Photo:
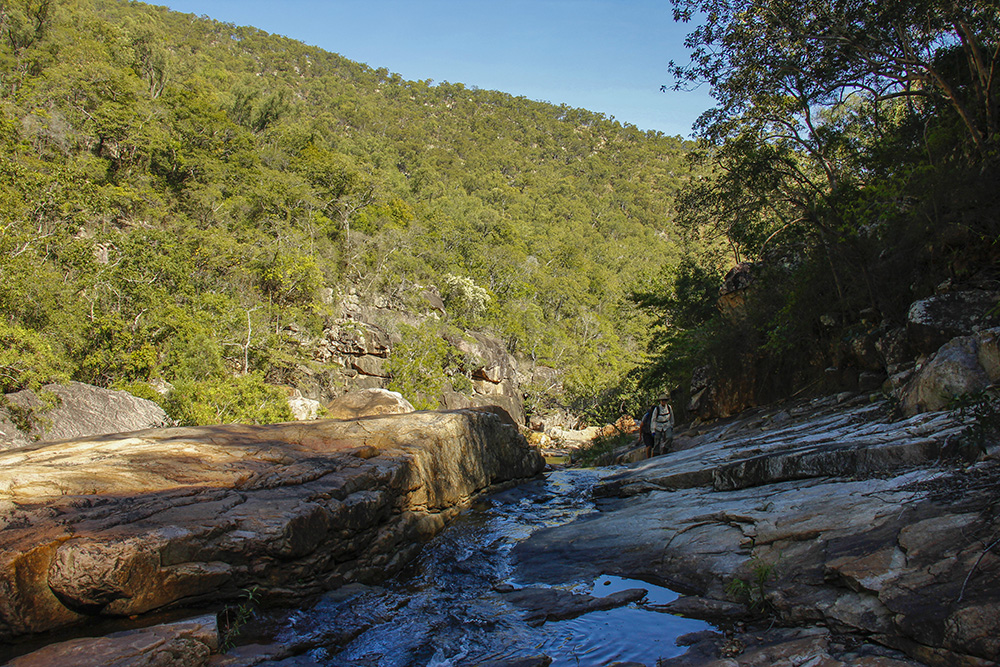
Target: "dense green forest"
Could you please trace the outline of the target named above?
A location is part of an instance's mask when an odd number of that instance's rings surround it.
[[[114,0],[0,0],[0,391],[9,392],[67,378],[139,392],[157,378],[174,384],[168,410],[187,421],[280,419],[287,415],[272,388],[289,382],[288,370],[306,360],[289,328],[318,334],[333,315],[336,296],[353,288],[365,298],[381,293],[405,303],[420,285],[438,288],[448,305],[448,326],[482,329],[501,337],[511,351],[565,371],[565,399],[585,411],[611,404],[620,381],[642,361],[656,313],[644,313],[629,299],[681,264],[684,246],[676,232],[674,195],[687,179],[690,142],[639,129],[592,112],[449,83],[409,80],[282,37],[139,3]],[[225,415],[210,406],[229,404]]]
[[[697,366],[752,405],[808,389],[838,389],[823,383],[848,379],[861,347],[904,324],[910,304],[939,290],[977,288],[1000,292],[1000,8],[995,2],[939,0],[672,0],[676,20],[689,23],[689,61],[672,65],[675,86],[710,85],[718,105],[700,118],[695,131],[701,142],[693,156],[705,176],[690,181],[676,199],[680,229],[717,241],[714,252],[694,253],[668,272],[659,288],[634,295],[640,304],[663,317],[652,351],[653,362],[634,371],[640,383],[685,385]],[[719,267],[742,262],[750,284],[736,310],[719,309]]]

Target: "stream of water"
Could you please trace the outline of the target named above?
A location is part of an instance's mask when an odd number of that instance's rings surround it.
[[[603,665],[616,660],[641,662],[652,667],[657,659],[683,653],[675,643],[677,636],[710,627],[705,623],[664,614],[645,607],[645,603],[661,604],[676,598],[676,593],[647,583],[606,576],[592,582],[567,582],[562,588],[599,597],[628,588],[647,588],[647,598],[640,603],[531,628],[522,618],[522,612],[508,604],[495,589],[500,583],[521,587],[535,582],[517,580],[509,557],[513,546],[539,528],[562,524],[595,510],[589,490],[607,470],[568,469],[551,472],[547,477],[492,496],[459,516],[449,527],[427,544],[414,566],[380,587],[350,585],[332,592],[308,609],[298,610],[282,618],[273,640],[308,647],[308,656],[319,665],[331,667],[401,667],[418,666],[451,667],[548,654],[554,666]]]

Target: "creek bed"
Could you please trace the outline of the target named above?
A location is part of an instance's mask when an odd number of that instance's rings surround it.
[[[708,624],[665,614],[643,606],[667,603],[678,596],[670,590],[639,581],[603,576],[595,581],[568,581],[556,588],[601,597],[630,588],[644,588],[649,592],[642,602],[532,627],[524,620],[522,611],[509,604],[497,589],[530,587],[535,582],[518,580],[509,556],[513,546],[539,528],[563,524],[595,510],[590,489],[609,469],[567,469],[550,472],[546,477],[491,496],[465,512],[426,545],[415,564],[382,586],[349,585],[329,593],[311,607],[258,619],[248,630],[249,639],[269,626],[269,640],[306,649],[303,658],[322,666],[406,667],[420,665],[450,667],[542,655],[550,656],[555,667],[606,664],[618,660],[655,665],[658,658],[678,655],[684,651],[674,643],[679,635],[709,628]]]

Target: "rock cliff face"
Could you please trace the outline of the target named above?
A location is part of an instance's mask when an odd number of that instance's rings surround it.
[[[996,310],[1000,297],[997,292],[979,289],[946,292],[920,300],[912,304],[907,315],[906,331],[912,348],[919,354],[930,354],[955,337],[967,335],[978,329],[1000,326],[1000,314]]]
[[[509,353],[501,341],[479,333],[472,333],[467,338],[453,337],[447,340],[469,361],[469,366],[466,370],[471,377],[473,388],[471,394],[466,395],[450,392],[444,396],[444,405],[449,408],[498,406],[507,412],[515,423],[521,425],[525,424],[525,410],[515,360]]]
[[[322,368],[321,377],[314,374],[296,378],[294,383],[310,396],[325,403],[344,394],[361,390],[387,388],[390,382],[389,363],[394,349],[401,341],[401,337],[392,330],[400,324],[417,325],[431,318],[437,319],[444,313],[433,306],[429,312],[415,313],[407,311],[402,304],[392,302],[384,297],[376,303],[362,304],[357,294],[349,294],[340,305],[342,316],[328,326],[319,340],[310,340],[299,332],[292,332],[301,345],[312,349],[314,359]],[[437,397],[441,406],[447,409],[494,406],[502,407],[516,424],[525,424],[524,398],[516,361],[501,341],[479,332],[465,332],[462,336],[448,335],[443,339],[454,348],[456,358],[462,359],[460,372],[468,378],[472,388],[460,392],[449,386]]]
[[[237,597],[242,589],[255,585],[266,601],[284,601],[353,581],[373,583],[398,569],[474,495],[493,485],[534,475],[544,466],[541,458],[514,429],[489,412],[467,410],[379,416],[348,421],[331,420],[273,425],[159,429],[0,451],[0,637],[8,638],[86,621],[99,616],[130,616],[164,608]]]
[[[666,584],[689,595],[674,606],[680,612],[719,621],[732,618],[734,606],[772,616],[780,625],[827,626],[831,631],[870,638],[932,666],[991,665],[1000,658],[1000,522],[1000,462],[989,457],[973,465],[941,456],[964,428],[950,413],[925,413],[900,422],[890,422],[886,405],[828,399],[768,412],[759,411],[678,439],[681,451],[646,461],[605,480],[596,493],[604,497],[602,511],[565,526],[539,531],[515,549],[522,578],[535,581],[565,580],[575,568],[582,578],[602,573],[641,578]],[[725,665],[776,664],[765,659],[743,662],[734,657],[732,662],[692,661],[675,664]]]

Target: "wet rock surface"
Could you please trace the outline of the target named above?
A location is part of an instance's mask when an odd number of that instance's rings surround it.
[[[517,432],[494,415],[475,411],[411,413],[346,421],[329,420],[262,426],[231,426],[158,429],[0,451],[0,637],[8,638],[84,622],[100,616],[132,616],[164,608],[235,599],[250,586],[267,602],[287,601],[354,581],[379,581],[406,564],[429,538],[476,495],[495,484],[532,477],[543,467],[542,459]]]
[[[525,588],[500,591],[508,602],[518,608],[524,610],[525,619],[529,625],[541,625],[548,621],[565,620],[595,611],[600,611],[622,606],[642,600],[648,592],[641,588],[629,589],[598,598],[588,594],[580,594],[555,588],[533,587]]]
[[[677,440],[686,449],[634,465],[604,480],[594,492],[603,498],[600,511],[563,526],[538,531],[513,550],[520,575],[542,582],[566,577],[569,569],[582,577],[601,572],[664,582],[700,601],[701,617],[732,621],[732,608],[713,612],[713,601],[743,602],[749,618],[759,614],[783,625],[823,626],[834,632],[860,636],[905,653],[909,659],[932,665],[988,665],[1000,657],[1000,554],[995,546],[1000,535],[1000,462],[987,459],[974,464],[942,458],[942,449],[964,429],[950,413],[928,413],[894,422],[886,405],[839,397],[755,412]],[[717,662],[709,660],[670,664],[779,664],[775,662]]]
[[[685,655],[660,661],[656,667],[755,667],[767,665],[812,665],[827,667],[918,667],[921,663],[907,658],[899,652],[849,637],[835,635],[825,628],[789,629],[782,628],[752,632],[722,633],[709,631],[681,637],[679,641],[691,647]]]
[[[557,524],[594,511],[588,488],[607,470],[556,470],[545,477],[489,496],[463,513],[423,549],[414,563],[398,576],[378,586],[348,585],[330,592],[310,606],[287,612],[267,611],[244,633],[250,644],[213,659],[212,667],[251,667],[267,656],[268,665],[318,664],[327,667],[398,667],[551,664],[560,667],[576,665],[602,665],[625,660],[653,666],[658,658],[682,653],[675,643],[676,636],[709,627],[703,622],[671,616],[651,607],[677,597],[675,593],[644,582],[605,576],[593,581],[568,580],[550,588],[512,577],[508,552],[514,543],[540,526]]]

